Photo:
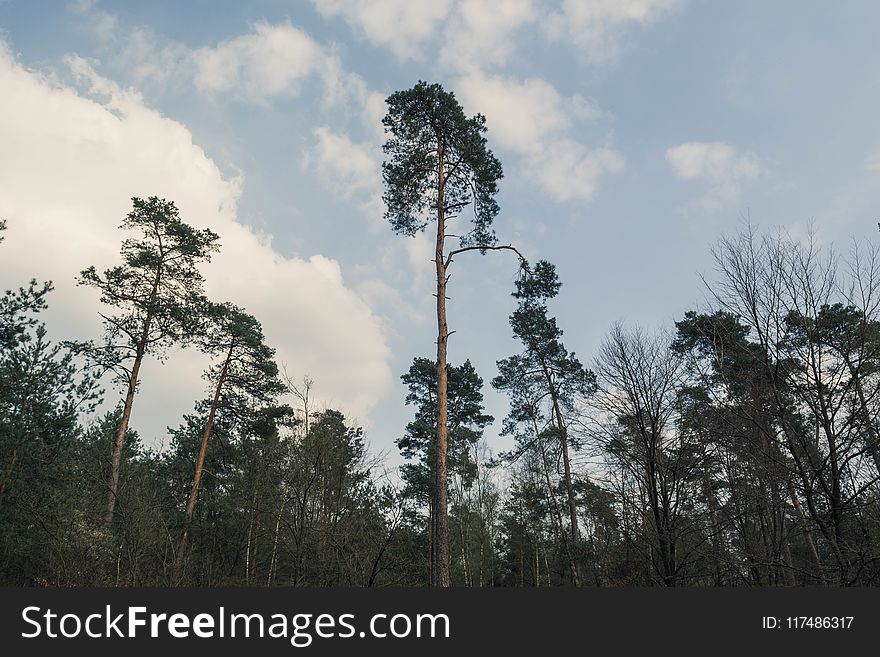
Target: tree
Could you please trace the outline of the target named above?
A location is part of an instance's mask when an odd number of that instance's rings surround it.
[[[384,198],[387,207],[386,215],[395,233],[410,236],[424,230],[430,221],[437,221],[434,260],[436,272],[437,358],[437,384],[436,462],[434,471],[437,518],[432,545],[432,586],[449,586],[449,555],[447,497],[448,403],[447,349],[449,334],[446,311],[448,269],[457,255],[472,250],[481,251],[503,249],[516,250],[509,246],[497,246],[492,223],[499,210],[495,197],[502,174],[501,164],[487,147],[485,136],[485,118],[479,114],[468,118],[453,94],[444,90],[440,85],[420,81],[411,89],[394,93],[387,99],[388,111],[382,122],[389,136],[383,148],[388,158],[383,164]],[[450,223],[468,206],[472,206],[473,214],[470,230],[460,236],[448,232]],[[459,239],[459,248],[446,251],[446,237]]]
[[[790,480],[784,455],[773,440],[767,437],[774,420],[768,409],[769,381],[763,370],[761,349],[748,339],[749,330],[736,315],[721,310],[707,315],[690,311],[676,324],[677,334],[672,346],[675,352],[685,357],[687,377],[680,394],[682,411],[680,430],[693,436],[703,459],[699,473],[711,547],[711,557],[715,583],[719,585],[738,580],[755,585],[794,584],[790,534],[792,529],[786,501]]]
[[[202,351],[221,359],[206,371],[205,378],[214,383],[214,389],[195,466],[192,488],[185,509],[185,518],[175,562],[175,571],[179,576],[186,550],[188,536],[199,491],[209,441],[218,409],[226,409],[230,415],[241,415],[271,404],[286,388],[279,378],[279,371],[274,359],[274,350],[265,344],[261,326],[255,318],[230,303],[218,304],[205,302],[202,314],[206,323],[197,341]]]
[[[617,324],[602,343],[595,363],[600,383],[600,393],[593,402],[601,416],[613,421],[599,427],[595,435],[602,442],[613,469],[623,474],[622,482],[633,485],[629,496],[620,488],[622,503],[629,505],[642,526],[641,547],[650,569],[663,586],[678,586],[690,556],[683,548],[683,541],[695,531],[687,512],[693,496],[694,480],[693,473],[700,463],[699,452],[693,444],[693,435],[678,430],[677,421],[680,416],[679,388],[682,376],[682,358],[672,350],[665,336],[650,337],[639,329],[628,331]]]
[[[784,459],[778,459],[789,472],[789,497],[804,530],[817,579],[847,584],[876,572],[876,518],[864,511],[876,502],[877,466],[872,455],[877,385],[877,352],[874,331],[880,287],[877,247],[854,244],[848,258],[842,258],[832,249],[819,248],[812,236],[802,241],[785,234],[757,236],[751,226],[737,236],[721,238],[713,251],[718,275],[708,288],[718,308],[739,318],[749,335],[766,392],[761,402],[771,413],[749,404],[747,417]]]
[[[123,443],[130,419],[143,358],[149,354],[160,355],[170,345],[186,341],[194,318],[195,302],[201,293],[203,279],[197,268],[199,263],[209,260],[211,253],[217,249],[218,236],[209,229],[198,230],[181,221],[175,203],[154,197],[143,200],[136,197],[132,199],[133,208],[119,227],[124,230],[140,231],[142,237],[125,239],[121,247],[122,264],[99,273],[91,266],[80,273],[79,284],[95,287],[101,292],[101,301],[116,312],[111,314],[100,313],[105,327],[105,342],[92,350],[99,365],[116,372],[117,379],[126,386],[122,415],[113,449],[108,487],[106,523],[111,526],[118,495],[118,483]]]
[[[46,296],[53,289],[50,282],[39,284],[33,279],[28,287],[6,292],[0,297],[0,542],[4,547],[0,570],[5,581],[31,585],[40,582],[68,582],[73,578],[56,568],[53,562],[62,561],[73,522],[68,507],[69,491],[65,485],[77,463],[77,448],[80,435],[79,416],[89,414],[100,400],[95,378],[84,372],[77,358],[81,346],[76,343],[53,343],[37,314],[47,308]],[[0,222],[0,230],[5,229],[5,222]]]
[[[554,266],[546,261],[539,261],[532,270],[525,270],[517,283],[513,296],[519,301],[517,309],[509,317],[514,336],[524,345],[523,353],[498,362],[499,374],[492,382],[494,388],[508,392],[511,400],[511,411],[506,428],[507,433],[516,433],[516,425],[523,422],[534,430],[530,437],[521,442],[520,448],[537,448],[546,462],[545,442],[555,440],[558,444],[563,466],[563,479],[568,510],[568,535],[564,537],[572,584],[578,585],[577,548],[579,538],[576,504],[570,454],[570,435],[566,416],[574,411],[578,402],[592,395],[596,388],[595,375],[581,364],[574,353],[568,351],[561,342],[562,330],[558,328],[556,318],[548,316],[547,301],[557,295],[561,286]]]
[[[435,527],[439,517],[438,501],[432,476],[432,464],[436,463],[436,429],[438,396],[435,384],[436,363],[426,358],[415,358],[408,372],[400,377],[409,390],[405,402],[416,406],[415,419],[407,425],[405,435],[396,441],[402,455],[408,462],[401,467],[402,477],[406,483],[405,493],[422,505],[428,505],[429,542],[436,540]],[[482,435],[483,429],[494,420],[484,412],[481,378],[468,360],[459,367],[448,366],[448,400],[449,404],[447,464],[450,472],[467,486],[472,484],[477,473],[471,451]],[[444,478],[444,498],[448,498],[448,478]],[[432,544],[431,555],[432,584],[435,550]]]
[[[35,315],[47,307],[45,298],[53,289],[52,282],[37,283],[36,279],[32,279],[27,288],[21,287],[16,291],[6,290],[0,300],[0,349],[12,349],[20,342],[27,339],[28,330],[36,326],[38,322]],[[5,220],[0,222],[0,244],[6,239],[1,233],[7,229],[7,224]]]

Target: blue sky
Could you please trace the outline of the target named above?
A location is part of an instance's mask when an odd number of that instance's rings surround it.
[[[874,237],[880,212],[879,48],[875,45],[880,6],[870,2],[712,2],[697,0],[470,1],[158,2],[40,2],[5,0],[0,9],[0,213],[11,225],[0,259],[0,287],[9,287],[35,276],[56,281],[49,321],[55,338],[95,336],[99,330],[94,295],[73,285],[75,273],[89,264],[112,265],[121,236],[115,229],[134,196],[163,195],[178,202],[185,219],[220,231],[225,251],[206,272],[209,293],[230,298],[257,315],[294,379],[310,373],[321,403],[337,406],[366,426],[374,450],[390,450],[410,416],[398,378],[414,356],[433,353],[430,240],[395,237],[381,217],[381,121],[384,97],[421,79],[441,82],[461,100],[467,112],[486,114],[489,143],[505,166],[496,230],[501,241],[557,264],[564,288],[554,307],[569,346],[588,364],[606,330],[617,320],[659,330],[703,299],[699,273],[711,274],[710,246],[722,233],[738,230],[747,216],[758,226],[805,234],[811,222],[820,241],[845,248],[851,237]],[[456,261],[450,289],[451,362],[471,358],[488,385],[498,359],[516,351],[507,324],[516,262],[505,253]],[[155,445],[203,391],[200,355],[184,353],[147,368],[132,423]],[[501,421],[504,399],[487,390],[488,407]],[[505,445],[489,430],[490,447]]]

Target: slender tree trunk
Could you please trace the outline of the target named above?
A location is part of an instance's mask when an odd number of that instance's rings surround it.
[[[537,541],[535,545],[534,558],[535,569],[534,578],[534,584],[535,588],[540,587],[540,573],[539,550],[539,546]]]
[[[282,487],[282,502],[280,506],[279,514],[276,520],[270,564],[267,585],[271,587],[277,565],[277,552],[281,520],[283,515],[286,504],[286,496]]]
[[[136,354],[131,372],[123,409],[123,413],[116,437],[111,460],[111,471],[108,486],[108,494],[107,511],[105,519],[105,523],[108,527],[112,525],[118,493],[118,486],[121,460],[125,437],[128,429],[139,373],[145,350],[144,341],[137,348]]]
[[[145,318],[142,333],[136,346],[135,357],[130,376],[123,410],[123,414],[117,434],[111,461],[111,470],[108,494],[108,506],[105,523],[108,528],[112,525],[118,493],[118,484],[121,459],[125,438],[128,428],[141,365],[146,351],[153,319],[153,311],[149,310]],[[154,279],[149,303],[151,308],[156,302],[163,271],[160,266]]]
[[[520,587],[523,588],[524,586],[524,540],[521,536],[519,548],[520,547],[519,553],[520,559],[519,558],[520,572]]]
[[[550,390],[554,414],[559,432],[560,445],[563,457],[564,479],[566,490],[569,514],[571,551],[571,568],[572,582],[574,586],[579,586],[579,576],[577,564],[578,538],[579,537],[575,496],[574,494],[566,426],[561,411],[555,385],[549,372],[544,366],[544,373]]]
[[[563,526],[562,515],[550,481],[548,460],[544,444],[538,439],[545,484],[547,488],[548,501],[552,512],[552,516],[555,522],[555,528],[557,535],[557,551],[559,548],[559,538],[562,542],[562,546],[568,559],[571,572],[574,573],[576,569],[576,565],[572,548]],[[533,415],[533,425],[537,436],[539,433],[538,427]]]
[[[444,258],[445,230],[445,207],[444,146],[442,138],[438,134],[438,159],[437,234],[435,253],[435,258],[437,281],[437,317],[438,327],[437,350],[437,377],[438,399],[435,483],[435,535],[432,545],[433,551],[432,586],[450,587],[447,481],[448,415],[448,400],[447,343],[449,334],[446,313],[446,292],[447,276]]]
[[[435,521],[436,515],[435,511],[436,501],[436,497],[432,491],[429,503],[429,513],[427,530],[427,534],[429,551],[427,564],[428,580],[429,585],[433,585],[435,568],[435,547],[436,523]]]
[[[201,477],[203,473],[208,443],[210,438],[222,389],[227,377],[228,369],[234,347],[234,340],[230,346],[220,374],[213,398],[195,467],[195,471],[192,489],[186,507],[184,523],[175,562],[175,580],[179,579],[187,545],[189,532],[199,491]]]
[[[245,581],[246,585],[250,584],[252,569],[251,556],[253,550],[254,561],[256,557],[256,533],[255,529],[256,513],[257,487],[255,482],[251,511],[251,516],[249,520],[246,545],[246,555],[245,564],[246,576]],[[259,530],[257,525],[256,530]]]

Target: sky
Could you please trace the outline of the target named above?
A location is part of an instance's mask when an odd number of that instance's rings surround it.
[[[134,197],[158,196],[175,201],[185,222],[219,232],[223,249],[204,269],[208,296],[237,303],[256,316],[291,379],[311,376],[317,406],[337,408],[363,427],[373,450],[398,464],[394,442],[412,416],[399,378],[415,356],[434,357],[435,335],[431,236],[396,237],[383,217],[381,170],[385,97],[424,79],[455,93],[467,113],[486,115],[488,144],[504,166],[495,228],[501,242],[556,264],[563,287],[553,306],[567,345],[587,366],[614,321],[661,331],[706,298],[700,275],[712,276],[711,245],[750,221],[760,229],[815,233],[819,242],[846,250],[849,240],[874,238],[880,216],[880,51],[876,39],[880,4],[693,0],[431,0],[206,1],[0,0],[0,216],[10,224],[0,251],[0,289],[15,288],[33,278],[55,282],[45,319],[55,340],[96,338],[101,334],[97,293],[75,285],[76,273],[92,264],[101,269],[118,264],[119,226]],[[509,445],[498,433],[507,403],[489,387],[496,361],[519,351],[507,324],[517,263],[508,251],[457,258],[449,286],[450,363],[471,359],[486,383],[486,407],[498,419],[485,435],[496,453]],[[188,349],[145,364],[131,422],[149,446],[167,444],[167,431],[206,394],[205,357]],[[122,392],[107,386],[107,401],[115,405]]]

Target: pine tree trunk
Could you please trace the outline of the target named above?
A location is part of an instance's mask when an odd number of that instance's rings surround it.
[[[252,565],[252,551],[255,559],[256,557],[256,533],[255,529],[256,511],[257,488],[255,483],[250,517],[248,523],[248,527],[246,544],[245,573],[245,581],[246,585],[250,585],[251,576],[253,568]]]
[[[121,460],[125,437],[128,429],[139,372],[148,343],[150,335],[150,330],[154,317],[152,307],[156,302],[163,272],[162,266],[160,266],[153,282],[149,303],[149,309],[144,320],[143,328],[138,342],[136,346],[135,357],[130,376],[123,410],[123,414],[117,434],[111,461],[111,470],[108,494],[108,506],[105,523],[108,528],[112,526],[118,493],[118,484]]]
[[[448,413],[447,390],[448,386],[447,355],[448,328],[446,314],[446,289],[447,277],[444,259],[445,225],[444,188],[444,147],[442,139],[438,139],[438,164],[437,235],[435,253],[435,258],[437,281],[437,315],[438,327],[437,350],[437,386],[438,400],[435,481],[435,535],[432,544],[432,586],[450,587],[447,483]]]
[[[175,562],[175,580],[179,579],[188,540],[188,536],[198,496],[201,478],[203,473],[208,443],[210,438],[222,389],[227,377],[228,369],[234,347],[234,340],[230,346],[219,377],[210,409],[196,464],[192,489],[186,507],[184,523]]]
[[[544,480],[546,485],[548,502],[552,511],[552,515],[554,522],[556,549],[560,550],[559,541],[561,540],[563,548],[568,559],[570,568],[572,572],[576,569],[573,552],[568,538],[564,529],[562,515],[554,493],[549,474],[549,466],[545,448],[539,438],[538,443],[540,450]],[[533,415],[532,419],[536,437],[540,434],[537,424]]]
[[[108,486],[108,495],[107,510],[105,521],[107,528],[112,525],[118,493],[118,486],[122,454],[126,434],[128,429],[139,372],[144,354],[144,347],[142,343],[137,349],[136,355],[131,372],[123,409],[123,413],[116,437],[111,462],[111,471]]]
[[[579,586],[579,576],[577,564],[578,538],[579,534],[578,527],[575,496],[573,486],[566,426],[561,411],[555,385],[550,374],[542,363],[547,383],[550,390],[553,409],[559,433],[560,446],[563,458],[564,478],[569,512],[571,567],[572,585]]]

